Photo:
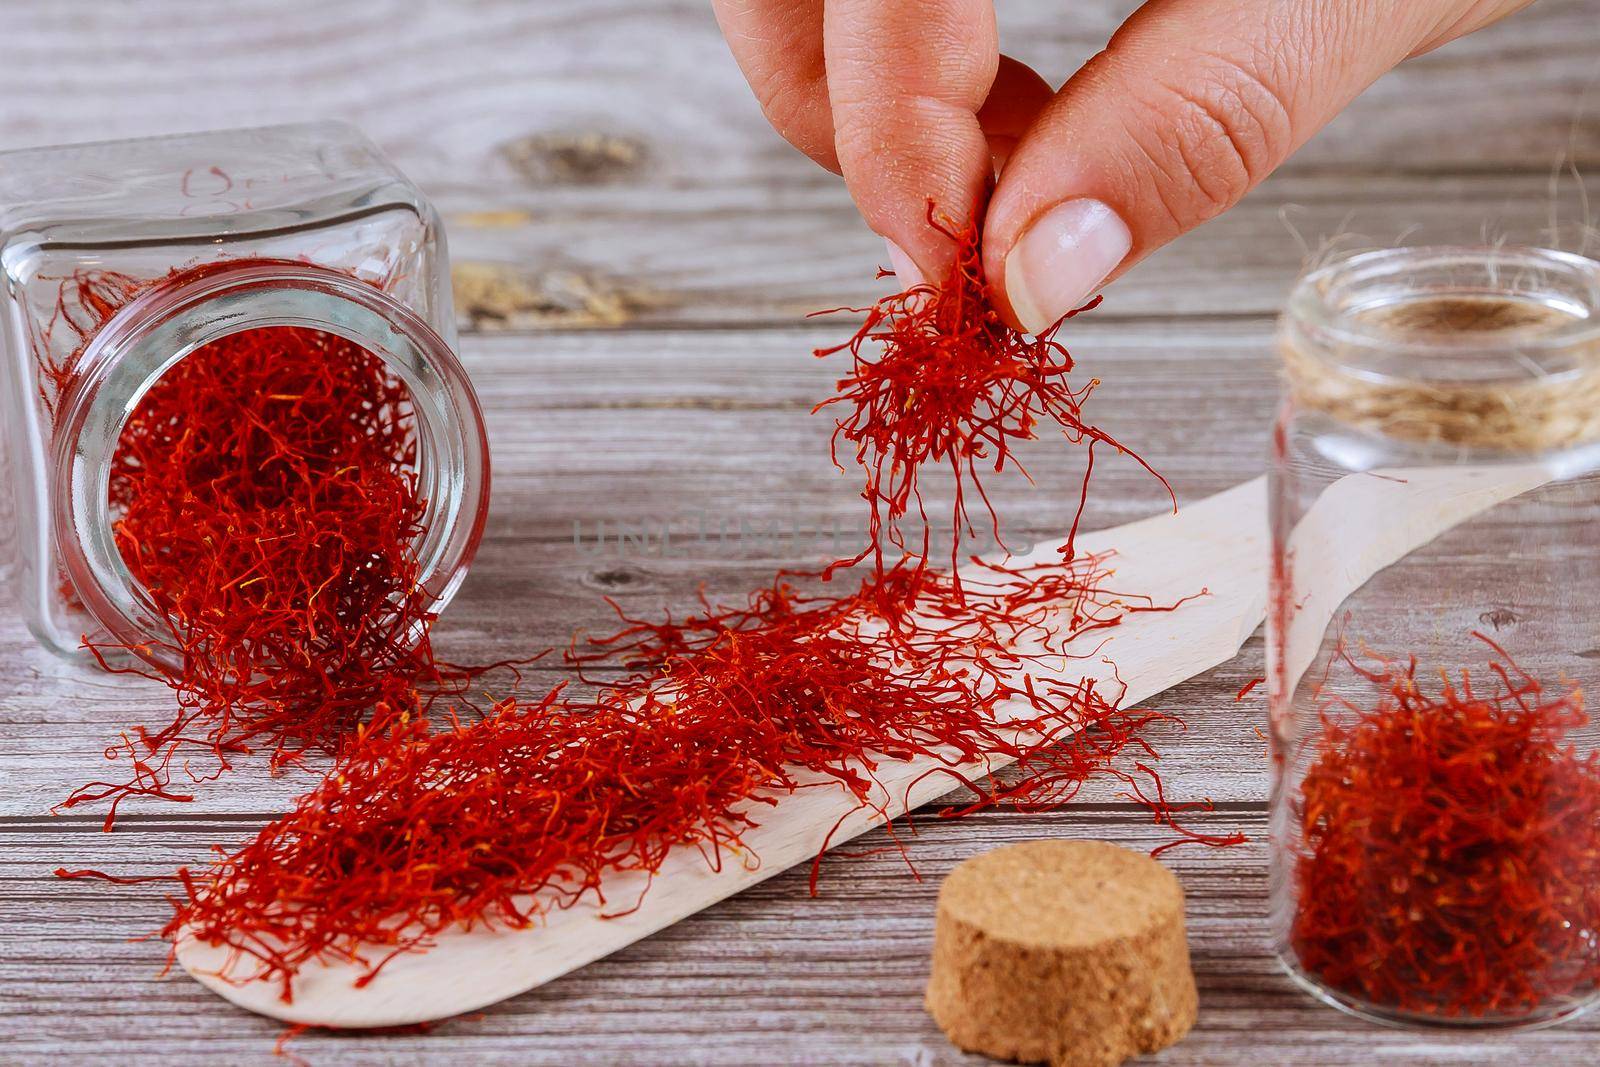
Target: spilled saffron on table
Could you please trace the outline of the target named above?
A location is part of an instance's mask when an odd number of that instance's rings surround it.
[[[875,773],[882,762],[933,756],[932,771],[971,786],[979,798],[954,815],[1002,800],[1035,806],[1064,802],[1090,776],[1108,771],[1182,841],[1229,842],[1185,828],[1179,816],[1195,807],[1165,800],[1145,736],[1166,716],[1121,708],[1119,685],[1018,678],[1031,659],[1010,650],[1020,632],[1036,627],[1063,641],[1115,625],[1132,612],[1172,610],[1101,589],[1106,559],[1086,556],[1074,562],[970,576],[958,601],[948,574],[919,569],[911,595],[928,615],[911,639],[883,625],[874,578],[848,598],[808,598],[780,578],[738,610],[704,612],[676,623],[633,620],[609,639],[572,649],[573,662],[634,670],[585,700],[557,687],[535,702],[507,701],[485,720],[433,727],[416,720],[367,737],[319,788],[210,870],[181,873],[184,895],[166,932],[228,945],[254,964],[243,972],[279,981],[289,999],[294,971],[310,959],[360,960],[365,983],[397,952],[425,947],[445,929],[482,923],[518,928],[588,897],[614,916],[640,903],[607,899],[606,879],[619,872],[655,873],[673,848],[696,847],[712,868],[760,861],[741,846],[741,837],[782,794],[804,788],[844,788],[862,806],[882,810],[891,798]],[[971,769],[998,757],[1020,764],[1021,779],[1002,782]],[[1058,606],[1037,600],[1029,584],[1048,576],[1071,598]]]

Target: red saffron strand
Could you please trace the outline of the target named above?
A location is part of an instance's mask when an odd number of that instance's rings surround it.
[[[1418,677],[1416,659],[1358,662],[1341,648],[1336,660],[1377,689],[1371,706],[1330,695],[1322,697],[1320,748],[1298,789],[1303,841],[1294,866],[1296,901],[1289,941],[1302,969],[1332,989],[1380,1008],[1447,1018],[1517,1018],[1554,1001],[1580,1000],[1600,986],[1600,755],[1580,755],[1569,736],[1590,723],[1577,687],[1549,692],[1488,637],[1475,633],[1491,649],[1488,686],[1441,672],[1433,692]]]
[[[273,1044],[273,1057],[285,1060],[294,1067],[310,1067],[309,1061],[292,1051],[289,1046],[296,1039],[312,1028],[311,1024],[301,1023],[293,1023],[281,1030]]]
[[[96,269],[77,271],[62,280],[54,309],[40,336],[32,340],[40,361],[40,397],[47,413],[53,418],[59,414],[58,405],[76,375],[78,363],[89,342],[119,309],[129,302],[145,288],[145,284],[132,276],[117,272]],[[62,358],[50,354],[58,347],[70,353]]]
[[[96,880],[118,885],[133,885],[153,881],[165,881],[171,878],[164,876],[116,876],[93,869],[83,869],[75,870],[58,867],[52,872],[55,877],[67,880]]]

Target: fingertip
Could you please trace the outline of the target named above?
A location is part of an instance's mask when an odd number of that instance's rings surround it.
[[[889,258],[898,284],[905,290],[907,290],[926,283],[926,277],[912,257],[898,244],[892,238],[884,238]]]
[[[943,202],[923,197],[896,213],[893,219],[876,218],[863,214],[872,229],[884,237],[890,260],[897,277],[903,280],[906,288],[942,280],[953,266],[956,246],[949,236],[967,225],[973,209],[970,201],[962,211],[947,211]],[[938,227],[930,224],[930,210],[941,223]]]
[[[983,224],[983,243],[982,258],[984,275],[989,284],[991,300],[996,310],[1008,325],[1017,329],[1026,329],[1010,298],[1005,277],[1006,254],[1014,243],[1014,238],[1002,244],[1005,234],[1000,228],[997,221],[1001,213],[998,209],[1004,192],[1003,188],[998,190],[988,205]]]
[[[847,187],[869,229],[896,244],[903,254],[896,267],[915,265],[919,279],[942,281],[954,262],[954,245],[941,220],[958,229],[966,225],[993,177],[992,154],[976,115],[993,85],[1000,52],[992,0],[828,0],[823,34],[826,77],[835,128],[835,146]],[[929,226],[928,206],[930,198],[942,223]]]
[[[1086,303],[1129,256],[1134,238],[1128,225],[1112,207],[1091,197],[1073,197],[1052,206],[1028,223],[1008,249],[985,249],[985,271],[991,282],[999,281],[997,305],[1014,325],[1036,335]]]

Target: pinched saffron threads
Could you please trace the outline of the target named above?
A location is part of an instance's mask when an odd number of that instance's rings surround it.
[[[1289,941],[1301,967],[1325,986],[1379,1008],[1447,1018],[1516,1019],[1555,1001],[1583,999],[1600,984],[1600,753],[1580,754],[1570,736],[1590,723],[1577,687],[1548,687],[1521,670],[1501,647],[1477,633],[1491,654],[1486,673],[1419,677],[1416,660],[1357,659],[1341,649],[1337,660],[1375,688],[1373,703],[1324,695],[1318,751],[1298,790],[1302,842],[1294,862],[1296,900]]]
[[[833,445],[836,466],[843,445],[866,473],[863,495],[870,507],[869,552],[875,554],[880,568],[902,552],[928,557],[931,530],[919,487],[923,472],[933,466],[947,466],[954,478],[951,567],[961,563],[960,539],[974,532],[972,512],[980,504],[997,541],[1000,521],[983,486],[984,468],[1000,473],[1008,463],[1026,475],[1012,451],[1018,443],[1035,439],[1041,424],[1061,433],[1069,442],[1088,445],[1085,493],[1097,443],[1125,451],[1112,437],[1083,421],[1082,406],[1099,383],[1095,378],[1076,388],[1069,383],[1074,361],[1055,335],[1066,320],[1099,304],[1099,296],[1035,336],[1009,326],[1001,317],[982,269],[981,233],[974,222],[959,228],[938,214],[930,202],[927,221],[955,245],[953,266],[941,285],[923,284],[881,299],[863,312],[866,320],[849,341],[814,352],[820,359],[848,351],[851,367],[816,410],[838,409]],[[908,542],[905,523],[909,515],[912,535]]]

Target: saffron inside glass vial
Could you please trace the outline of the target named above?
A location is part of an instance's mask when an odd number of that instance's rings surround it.
[[[488,495],[487,444],[474,392],[455,354],[448,262],[439,216],[425,197],[361,133],[339,123],[320,123],[22,150],[0,154],[0,337],[5,361],[4,420],[10,531],[17,549],[4,574],[30,628],[44,646],[68,658],[92,662],[94,645],[127,650],[166,671],[174,666],[171,605],[150,594],[130,565],[124,494],[130,482],[116,473],[118,447],[142,399],[161,396],[210,353],[230,348],[240,359],[263,359],[262,331],[306,330],[370,354],[405,392],[413,422],[417,492],[424,505],[415,542],[419,586],[437,611],[458,588],[481,532]]]
[[[1548,1025],[1593,1006],[1600,988],[1600,732],[1587,707],[1600,681],[1600,263],[1563,252],[1528,248],[1416,248],[1348,256],[1308,274],[1294,291],[1280,328],[1287,392],[1274,435],[1271,474],[1273,550],[1268,646],[1273,761],[1271,898],[1274,947],[1290,974],[1317,997],[1354,1014],[1395,1025],[1500,1028]],[[1351,590],[1336,561],[1353,557],[1375,576]]]

